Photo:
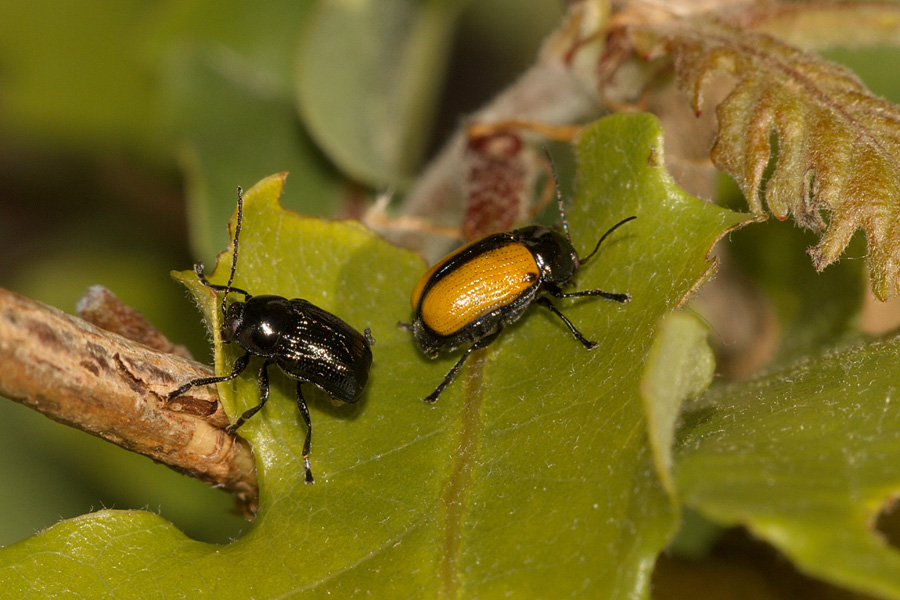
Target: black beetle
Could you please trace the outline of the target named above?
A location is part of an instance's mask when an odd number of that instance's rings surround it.
[[[543,306],[559,317],[578,341],[590,350],[599,344],[586,339],[543,293],[559,298],[598,296],[622,303],[630,299],[629,294],[608,292],[597,289],[563,292],[561,286],[570,283],[579,268],[597,252],[601,244],[616,228],[636,218],[632,216],[620,221],[603,234],[592,252],[586,258],[580,259],[571,242],[559,185],[556,180],[557,203],[565,236],[544,226],[531,226],[504,233],[488,235],[453,252],[429,269],[414,288],[411,297],[414,321],[400,326],[411,331],[419,349],[430,358],[434,358],[442,351],[452,351],[465,344],[471,344],[432,393],[425,398],[425,402],[435,402],[473,351],[486,347],[498,337],[503,327],[518,320],[532,302]]]
[[[193,379],[167,395],[167,403],[194,387],[228,381],[240,377],[254,355],[265,359],[259,371],[260,402],[242,414],[226,431],[231,434],[265,405],[269,394],[268,367],[274,363],[286,374],[297,381],[296,391],[299,410],[307,428],[303,451],[307,484],[314,481],[310,466],[311,426],[310,415],[301,390],[303,382],[312,384],[339,400],[350,404],[358,401],[366,384],[372,360],[371,345],[375,343],[368,328],[363,335],[339,318],[303,299],[290,299],[273,295],[254,296],[240,288],[232,287],[238,256],[238,245],[243,215],[242,189],[238,187],[238,210],[234,241],[232,265],[228,285],[212,285],[205,277],[202,264],[196,264],[194,270],[203,285],[224,292],[222,302],[223,321],[220,332],[223,343],[235,342],[246,352],[236,360],[230,375]],[[243,294],[244,300],[227,304],[228,293]]]

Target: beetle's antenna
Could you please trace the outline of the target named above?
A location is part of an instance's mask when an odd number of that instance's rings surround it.
[[[559,181],[551,155],[547,146],[544,146],[544,150],[547,157],[551,173],[554,181],[558,207],[564,233],[567,239],[571,243],[567,221],[564,208],[564,204],[561,192]]]
[[[238,256],[239,237],[242,225],[243,202],[242,195],[242,189],[239,185],[237,188],[238,196],[238,204],[237,221],[235,231],[233,246],[233,258],[228,282],[224,290],[222,305],[223,316],[226,315],[226,308],[227,296],[230,291],[235,275]]]
[[[624,219],[614,225],[606,231],[597,243],[595,247],[589,255],[583,259],[579,258],[579,264],[582,265],[586,263],[598,250],[603,241],[615,230],[622,225],[628,222],[637,218],[636,216],[631,216]]]

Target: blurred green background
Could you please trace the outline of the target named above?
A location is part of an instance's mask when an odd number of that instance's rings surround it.
[[[532,1],[524,12],[518,0],[419,2],[394,0],[348,3],[103,0],[99,1],[11,0],[3,3],[0,41],[0,286],[69,311],[90,285],[102,284],[140,311],[174,342],[186,344],[200,361],[210,362],[209,346],[197,310],[168,272],[188,268],[198,258],[209,262],[226,243],[226,222],[234,208],[236,185],[247,187],[275,171],[291,171],[284,204],[301,212],[329,216],[353,215],[362,192],[407,180],[457,125],[461,116],[486,102],[532,63],[541,39],[558,24],[565,5],[555,0]],[[0,546],[12,543],[60,520],[104,507],[145,508],[160,513],[196,539],[222,542],[239,535],[249,524],[236,515],[228,495],[98,439],[53,422],[13,402],[2,401],[0,413]],[[325,156],[341,156],[327,136],[314,140],[311,131],[348,126],[350,135],[368,135],[346,117],[347,101],[373,102],[367,93],[396,106],[396,121],[383,125],[411,140],[405,153],[365,165],[352,151],[340,166]],[[398,67],[377,81],[358,81],[374,57]],[[354,62],[352,46],[360,40],[382,44]],[[336,61],[348,69],[324,74],[316,65]],[[394,60],[414,45],[416,61]],[[343,13],[351,3],[360,16]]]

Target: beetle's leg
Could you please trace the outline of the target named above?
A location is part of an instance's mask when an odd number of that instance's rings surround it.
[[[547,308],[561,319],[577,340],[583,344],[586,349],[590,350],[600,345],[596,342],[594,342],[587,339],[580,333],[571,321],[556,308],[548,298],[544,297],[539,297],[535,302]]]
[[[599,296],[611,300],[622,303],[630,301],[631,297],[628,293],[613,293],[604,291],[597,289],[576,291],[572,292],[563,292],[557,285],[545,285],[545,291],[558,298],[593,297]]]
[[[398,320],[397,324],[398,328],[403,331],[409,331],[412,329],[412,325],[410,323],[406,323]]]
[[[447,374],[442,382],[437,386],[435,390],[424,399],[425,402],[434,403],[443,391],[453,380],[455,376],[469,356],[473,351],[484,348],[494,341],[499,335],[501,328],[498,328],[496,331],[477,341],[468,348],[459,359]]]
[[[246,353],[235,361],[231,374],[224,376],[219,376],[199,378],[190,381],[179,388],[168,394],[165,400],[166,403],[170,402],[177,397],[183,394],[191,388],[196,386],[200,386],[223,382],[235,379],[246,369],[250,359],[250,353]]]
[[[303,457],[305,462],[306,476],[306,484],[314,484],[314,480],[310,465],[309,457],[311,445],[311,431],[312,427],[310,415],[305,400],[303,396],[301,387],[303,382],[298,381],[297,386],[297,401],[300,412],[306,426],[307,431],[303,448]]]
[[[239,288],[225,286],[217,284],[213,284],[208,281],[204,273],[204,265],[201,263],[195,263],[194,267],[194,271],[203,285],[217,291],[226,291],[241,294],[248,298],[252,297],[249,293]]]
[[[269,394],[269,386],[267,368],[271,364],[271,360],[266,360],[260,370],[258,378],[258,384],[260,395],[260,402],[255,406],[247,410],[232,424],[225,430],[229,435],[233,435],[239,427],[240,427],[250,418],[254,415],[266,404]]]

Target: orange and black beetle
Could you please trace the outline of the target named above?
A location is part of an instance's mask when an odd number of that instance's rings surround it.
[[[596,253],[600,245],[615,229],[636,217],[628,217],[610,228],[600,239],[592,252],[584,259],[580,259],[570,240],[562,199],[557,186],[557,199],[564,235],[542,226],[531,226],[504,233],[493,234],[475,241],[452,253],[429,269],[414,288],[411,297],[413,320],[406,328],[410,329],[420,350],[430,358],[435,358],[440,351],[451,351],[465,344],[471,344],[433,392],[425,398],[425,402],[435,402],[474,350],[484,348],[496,339],[503,327],[518,320],[531,303],[540,304],[559,317],[577,339],[589,350],[599,345],[586,339],[543,293],[559,298],[598,296],[624,303],[630,299],[629,294],[608,292],[597,289],[563,292],[561,287],[571,281],[579,268]]]

